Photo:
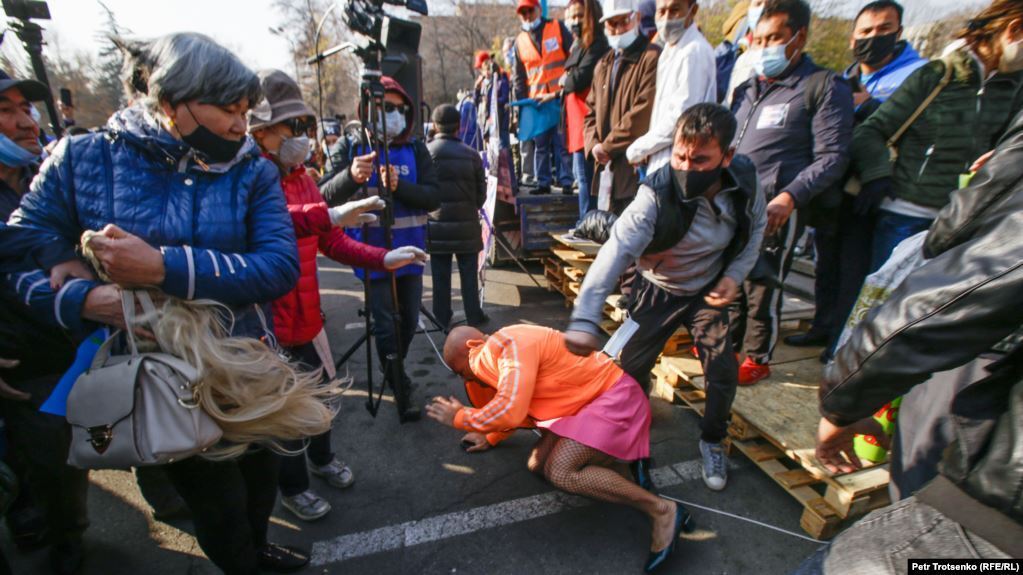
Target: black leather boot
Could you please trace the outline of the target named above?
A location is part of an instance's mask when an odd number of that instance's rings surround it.
[[[412,387],[411,380],[404,374],[400,364],[389,357],[385,362],[385,377],[394,397],[399,417],[400,423],[412,422],[417,421],[421,418],[421,409],[415,405],[412,399]]]

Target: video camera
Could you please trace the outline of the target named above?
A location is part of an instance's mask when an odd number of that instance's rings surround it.
[[[47,20],[51,18],[47,2],[39,0],[2,0],[2,8],[10,19],[8,25],[17,35],[29,56],[32,67],[38,80],[47,87],[47,95],[44,101],[50,120],[51,128],[55,136],[60,137],[63,133],[63,127],[57,112],[51,92],[42,51],[43,41],[42,28],[32,20]]]
[[[428,16],[428,8],[426,0],[347,0],[343,6],[343,21],[351,30],[366,37],[370,42],[369,49],[386,49],[388,39],[391,35],[392,22],[406,22],[394,19],[387,15],[383,8],[384,3],[405,7],[424,16]]]

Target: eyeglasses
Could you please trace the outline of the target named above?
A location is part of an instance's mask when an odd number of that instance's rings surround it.
[[[295,135],[304,134],[308,134],[316,128],[316,125],[314,119],[307,117],[301,117],[285,120],[282,124],[287,125]]]
[[[403,114],[407,114],[409,107],[406,105],[396,105],[388,102],[384,102],[384,109],[385,113],[392,113],[398,111]]]

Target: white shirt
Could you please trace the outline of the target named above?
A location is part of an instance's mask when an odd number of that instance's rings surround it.
[[[632,163],[639,163],[646,159],[648,172],[652,172],[667,164],[670,158],[675,126],[683,111],[696,104],[706,102],[716,102],[716,67],[713,49],[693,23],[675,45],[665,45],[659,57],[656,82],[656,93],[649,131],[631,144],[626,153],[628,160]]]
[[[730,78],[730,82],[725,97],[724,105],[730,108],[732,103],[732,97],[735,89],[741,84],[751,77],[754,73],[755,52],[748,48],[737,57]]]

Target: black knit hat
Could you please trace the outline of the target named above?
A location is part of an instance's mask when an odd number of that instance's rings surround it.
[[[460,114],[455,106],[448,104],[442,104],[434,109],[432,113],[432,120],[438,132],[446,134],[453,134],[458,131],[460,124]]]

